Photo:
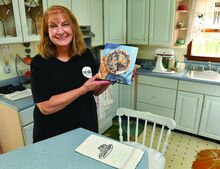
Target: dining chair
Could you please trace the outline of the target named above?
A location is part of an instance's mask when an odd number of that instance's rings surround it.
[[[171,134],[171,130],[175,129],[176,125],[175,121],[173,119],[166,117],[153,114],[149,112],[139,111],[121,107],[117,109],[116,115],[118,116],[119,128],[119,139],[120,141],[132,146],[143,149],[143,150],[147,150],[148,154],[149,168],[147,169],[164,169],[165,165],[165,155],[168,145],[168,141]],[[140,133],[140,124],[143,124],[142,130],[143,130],[142,134],[140,135],[144,137],[141,139],[138,138]],[[131,126],[130,124],[132,120],[135,124],[135,128],[133,132],[131,132]],[[127,140],[124,140],[123,136],[127,131]],[[127,123],[124,127],[122,124],[122,120]],[[134,135],[134,140],[131,140],[131,135]]]

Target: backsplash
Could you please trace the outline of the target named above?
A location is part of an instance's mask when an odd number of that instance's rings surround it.
[[[15,58],[16,54],[19,54],[22,58],[26,56],[26,54],[25,49],[28,47],[26,47],[21,43],[18,43],[14,44],[0,45],[0,81],[12,78],[17,77],[17,75],[15,67]],[[37,54],[37,48],[38,42],[32,42],[29,47],[31,50],[30,56],[32,57]],[[5,70],[5,65],[8,63],[10,70],[10,72],[9,73],[5,73],[4,68]]]
[[[153,59],[154,61],[155,57],[155,53],[154,55],[155,49],[160,48],[171,48],[171,47],[154,46],[139,45],[138,56],[139,59]],[[186,55],[187,51],[186,52],[186,48],[182,48],[174,47],[172,49],[175,51],[175,55],[176,61],[178,61],[183,62],[184,60],[184,55]]]
[[[0,81],[12,78],[17,77],[17,75],[15,67],[15,58],[16,54],[18,54],[22,57],[24,57],[26,56],[25,49],[28,47],[25,47],[22,43],[18,43],[16,44],[0,45],[0,53],[1,51],[0,58]],[[156,48],[170,48],[168,47],[155,46],[141,45],[133,45],[133,44],[129,46],[136,46],[139,48],[138,53],[138,59],[153,59],[153,61],[155,57],[154,54]],[[176,61],[184,61],[184,56],[186,53],[186,48],[179,48],[175,47],[173,48],[175,52]],[[37,48],[38,42],[32,42],[29,47],[31,50],[30,56],[32,57],[36,55],[37,53]],[[5,65],[5,59],[6,61],[10,67],[10,73],[5,73],[4,69]]]

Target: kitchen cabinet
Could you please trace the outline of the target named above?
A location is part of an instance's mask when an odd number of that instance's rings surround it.
[[[72,0],[72,11],[75,15],[78,21],[80,26],[86,26],[91,24],[91,18],[90,20],[91,12],[91,0]]]
[[[150,14],[149,33],[149,44],[154,45],[173,45],[173,40],[174,24],[175,10],[176,0],[165,0],[167,1],[161,0],[151,0],[150,3]]]
[[[89,0],[64,0],[66,1],[60,0],[47,0],[47,7],[54,5],[61,5],[66,7],[73,12],[74,16],[75,15],[80,26],[86,26],[91,24],[90,19],[91,7],[90,9],[91,1]]]
[[[174,0],[166,0],[168,1],[160,0],[138,0],[136,1],[128,0],[128,39],[127,43],[132,44],[139,44],[162,45],[172,45],[173,43],[174,22],[176,5],[176,1]]]
[[[46,2],[41,0],[31,0],[33,1],[23,0],[19,1],[15,0],[10,0],[8,1],[0,1],[0,8],[1,12],[0,15],[1,19],[0,38],[0,44],[5,44],[23,42],[37,41],[40,39],[39,34],[40,23],[43,15],[43,10],[47,9],[46,8]]]
[[[16,148],[23,147],[24,145],[24,143],[22,135],[22,130],[20,126],[19,116],[17,111],[6,106],[2,104],[0,104],[0,140],[3,153],[13,150],[18,149]]]
[[[118,84],[119,88],[118,92],[119,94],[118,103],[118,107],[123,107],[133,109],[135,108],[134,102],[135,98],[135,81],[133,81],[131,85]]]
[[[176,107],[176,114],[175,118],[177,125],[177,129],[178,129],[203,136],[214,139],[220,140],[220,132],[219,134],[220,129],[219,122],[220,116],[219,112],[220,106],[220,93],[215,91],[220,91],[220,86],[208,84],[200,83],[185,81],[180,80],[179,82],[177,99],[178,99]]]
[[[128,5],[127,12],[128,10],[127,36],[127,43],[132,44],[148,44],[148,40],[149,24],[149,8],[150,0],[135,0],[137,1],[132,0],[128,0]]]
[[[126,42],[126,0],[104,0],[104,42],[107,43],[112,43],[125,44]]]
[[[208,96],[207,94],[205,97],[203,108],[201,121],[200,126],[199,135],[200,135],[218,140],[220,140],[220,127],[219,123],[220,115],[219,109],[220,111],[220,97]]]
[[[160,115],[172,118],[174,118],[175,105],[176,101],[176,97],[178,80],[170,79],[155,77],[139,75],[137,79],[137,90],[136,109],[142,111],[146,111],[150,112],[154,114]]]
[[[202,108],[203,96],[202,94],[193,93],[189,92],[178,91],[177,98],[176,112],[175,113],[176,128],[180,130],[185,131],[192,133],[197,134],[199,126],[200,119],[201,113]]]
[[[33,112],[34,106],[28,108],[20,111],[18,111],[10,107],[3,104],[0,104],[0,140],[2,148],[3,153],[11,151],[23,146],[28,145],[33,143],[33,138],[32,140],[33,132]]]
[[[64,0],[66,1],[60,0],[45,0],[47,1],[43,0],[47,3],[47,8],[53,5],[59,5],[67,7],[69,10],[72,10],[72,0]]]
[[[22,36],[21,23],[19,15],[19,10],[18,1],[16,0],[10,0],[6,1],[0,0],[0,19],[1,17],[0,26],[0,44],[4,44],[13,43],[22,42]]]
[[[91,30],[95,35],[96,36],[92,38],[92,46],[104,45],[103,44],[103,7],[102,7],[103,5],[102,0],[91,0]]]
[[[40,39],[40,29],[41,21],[43,16],[43,12],[46,8],[46,2],[41,0],[35,0],[31,1],[25,0],[19,0],[19,9],[20,15],[22,19],[21,25],[22,29],[23,40],[24,42],[39,41]]]

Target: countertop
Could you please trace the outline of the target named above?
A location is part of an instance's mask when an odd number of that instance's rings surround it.
[[[8,99],[4,98],[2,94],[0,94],[0,103],[2,103],[2,104],[11,108],[17,111],[20,111],[30,107],[34,105],[33,99],[32,96],[30,96],[14,101],[12,101]],[[20,83],[21,81],[22,80],[17,77],[15,78],[8,79],[6,80],[0,81],[0,86],[11,85],[16,85]],[[23,84],[26,88],[30,88],[30,83],[25,83]]]
[[[87,137],[94,133],[90,131],[86,130],[82,128],[79,128],[68,132],[51,138],[19,149],[10,152],[5,154],[0,155],[0,169],[74,169],[90,169],[88,168],[95,169],[113,169],[113,167],[107,165],[84,156],[74,151]],[[147,152],[145,152],[141,160],[136,169],[140,169],[147,168]]]
[[[17,111],[21,111],[30,107],[34,105],[33,99],[32,96],[30,96],[14,101],[4,98],[3,95],[0,95],[0,103],[4,104],[4,105],[9,107]]]
[[[193,79],[186,76],[186,74],[188,70],[186,68],[185,70],[181,72],[171,73],[162,73],[152,72],[152,70],[147,70],[142,67],[137,69],[137,75],[141,75],[157,77],[173,79],[180,80],[182,80],[194,82],[210,84],[215,85],[220,85],[220,82],[211,81],[207,80]]]
[[[160,73],[152,72],[152,70],[147,70],[143,67],[137,69],[137,75],[141,75],[157,77],[173,79],[179,80],[192,81],[190,82],[204,83],[214,85],[220,85],[220,82],[218,82],[206,80],[193,79],[188,77],[185,75],[188,70],[187,69],[181,72],[171,73]],[[31,96],[14,101],[9,100],[2,97],[4,96],[0,95],[0,103],[1,103],[14,109],[18,111],[20,111],[30,107],[34,105],[34,104],[32,96]]]

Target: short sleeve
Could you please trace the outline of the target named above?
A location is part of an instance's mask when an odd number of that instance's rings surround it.
[[[48,73],[45,68],[46,66],[47,60],[42,58],[40,55],[36,55],[32,61],[31,64],[31,88],[33,96],[34,102],[37,103],[44,101],[49,100],[52,94],[50,93],[52,93],[50,89],[50,85],[51,85],[50,79],[48,75]]]

